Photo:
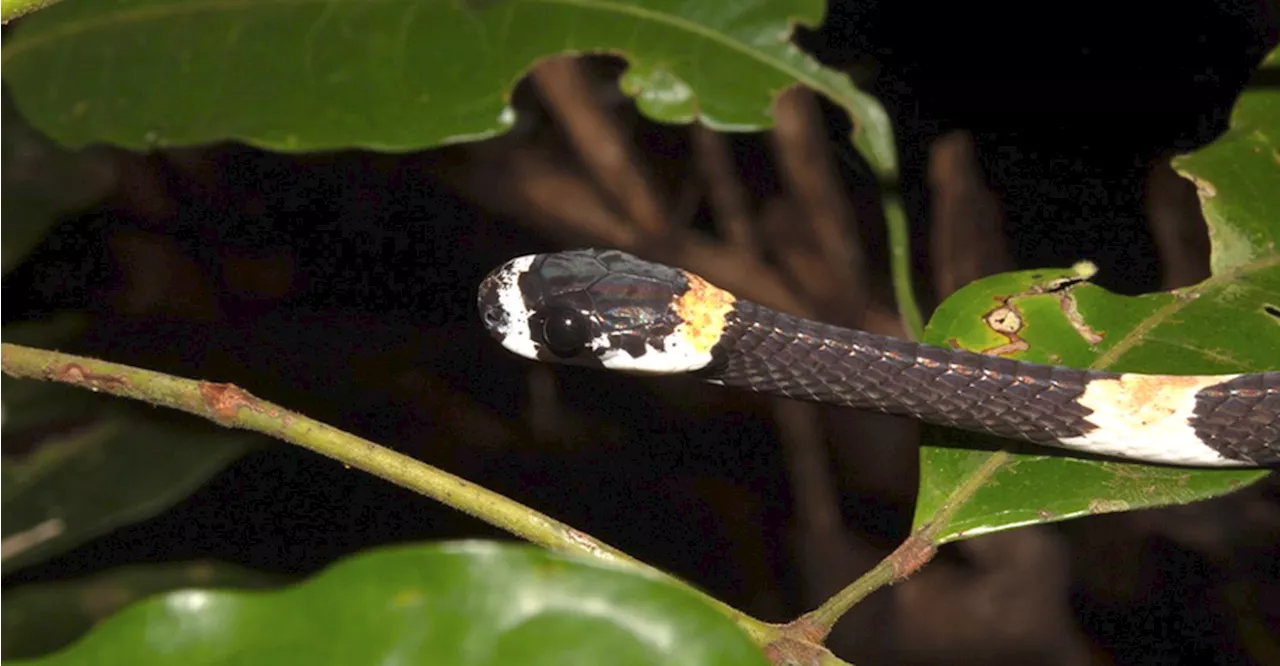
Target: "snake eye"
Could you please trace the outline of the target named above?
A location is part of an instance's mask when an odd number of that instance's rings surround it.
[[[557,307],[549,310],[544,318],[542,326],[542,335],[544,343],[553,354],[562,358],[574,357],[586,346],[590,339],[589,327],[585,316],[577,310],[563,307]]]

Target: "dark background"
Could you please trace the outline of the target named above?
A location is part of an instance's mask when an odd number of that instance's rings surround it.
[[[885,556],[908,531],[915,488],[915,427],[892,419],[781,405],[676,379],[640,380],[569,368],[536,368],[504,353],[482,330],[474,308],[474,287],[487,271],[516,254],[601,242],[603,236],[534,206],[528,164],[561,174],[590,191],[602,190],[573,148],[545,90],[524,82],[515,96],[523,120],[511,134],[483,143],[397,156],[353,152],[292,156],[227,145],[140,154],[111,153],[119,185],[105,203],[62,224],[3,285],[5,324],[67,309],[93,313],[95,326],[75,350],[190,377],[223,381],[447,469],[566,521],[768,620],[789,620]],[[1017,267],[1063,266],[1087,258],[1101,267],[1096,281],[1119,292],[1142,293],[1194,282],[1207,275],[1207,244],[1192,188],[1168,171],[1167,157],[1204,145],[1224,130],[1232,101],[1278,35],[1274,6],[1238,0],[1182,3],[841,3],[818,30],[801,32],[796,41],[827,64],[844,68],[886,104],[897,130],[920,296],[930,307],[968,278]],[[837,630],[832,647],[855,663],[1280,663],[1280,516],[1275,483],[1265,482],[1234,496],[1190,506],[1028,528],[948,547],[915,578],[866,601]],[[73,577],[123,564],[210,557],[303,576],[347,554],[383,543],[503,535],[447,508],[295,447],[279,444],[246,456],[176,508],[5,579],[5,586]],[[793,279],[813,314],[897,334],[875,182],[845,140],[848,119],[827,108],[815,122],[863,262],[856,281]],[[721,226],[693,156],[702,144],[689,128],[660,126],[642,119],[611,84],[621,64],[596,58],[583,67],[594,98],[628,140],[673,223],[713,237]],[[725,136],[765,263],[785,268],[799,251],[780,239],[808,224],[768,135]],[[803,463],[815,452],[836,493],[837,525],[811,515],[824,499],[805,496]],[[628,248],[698,270],[702,261],[665,239]],[[569,215],[579,201],[559,196]]]

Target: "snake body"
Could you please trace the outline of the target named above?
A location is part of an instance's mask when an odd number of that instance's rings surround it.
[[[1081,452],[1156,463],[1212,467],[1270,466],[1280,464],[1280,372],[1187,376],[1108,372],[1031,363],[961,350],[932,346],[827,324],[787,314],[732,295],[688,271],[653,263],[619,251],[590,249],[519,257],[494,270],[481,284],[478,296],[482,319],[493,336],[509,350],[526,358],[647,374],[689,374],[715,384],[798,399],[907,416],[926,422]]]

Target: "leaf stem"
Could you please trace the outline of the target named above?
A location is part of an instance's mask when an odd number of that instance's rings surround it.
[[[807,626],[809,632],[824,637],[846,612],[877,589],[904,580],[929,561],[936,552],[938,535],[947,527],[954,516],[992,476],[1009,461],[1011,454],[999,449],[993,453],[949,495],[929,521],[919,527],[891,554],[862,576],[830,598],[817,608],[802,616],[791,624]]]
[[[901,196],[896,190],[888,189],[883,193],[883,205],[890,247],[890,263],[896,303],[904,329],[912,340],[921,340],[924,331],[923,318],[915,295],[912,278],[912,268],[909,227]]]
[[[587,556],[635,567],[686,588],[733,619],[747,633],[762,647],[776,639],[781,629],[751,617],[681,581],[593,537],[501,495],[459,477],[316,420],[255,397],[235,385],[193,380],[95,359],[6,343],[0,345],[0,365],[9,376],[60,382],[191,413],[227,427],[253,431],[296,444],[436,500],[526,540],[558,552]]]

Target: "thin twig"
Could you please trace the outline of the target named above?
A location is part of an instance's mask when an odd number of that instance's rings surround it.
[[[789,400],[772,400],[772,410],[785,456],[789,480],[795,499],[794,511],[806,593],[823,598],[847,578],[849,566],[844,566],[848,550],[826,444],[826,437],[818,406]],[[715,221],[729,245],[758,258],[761,253],[747,211],[745,190],[739,181],[724,136],[698,125],[694,130],[697,157],[706,183]],[[830,284],[832,271],[821,258],[808,267],[822,274],[818,279]],[[788,223],[794,230],[797,216],[790,216]],[[784,259],[792,259],[796,252],[782,252]],[[843,274],[842,267],[835,267],[834,272]],[[776,252],[780,244],[770,243]],[[840,305],[850,305],[846,299]],[[807,172],[808,166],[799,169]]]
[[[576,58],[565,56],[544,61],[535,67],[532,78],[545,98],[549,111],[558,118],[560,126],[569,136],[577,153],[595,173],[597,183],[613,197],[636,226],[650,235],[659,236],[665,234],[669,227],[663,208],[643,172],[640,162],[633,154],[630,141],[625,138],[612,116],[599,106]]]
[[[972,137],[967,132],[955,131],[936,139],[930,148],[927,170],[931,201],[933,282],[939,298],[944,298],[960,288],[982,277],[1014,269],[1015,265],[1009,254],[1004,234],[1000,204],[985,183]]]
[[[797,531],[807,593],[825,596],[847,579],[848,566],[842,566],[848,550],[839,508],[838,494],[832,479],[824,429],[817,406],[789,400],[772,400],[772,410],[785,456],[790,484],[795,496]],[[695,128],[699,159],[706,180],[715,220],[730,246],[759,259],[760,251],[746,210],[746,193],[737,177],[723,136],[705,128]],[[813,267],[821,272],[825,265],[820,259]]]
[[[839,492],[831,465],[826,425],[817,405],[782,399],[773,400],[772,411],[784,455],[794,502],[793,517],[803,585],[802,598],[805,603],[816,603],[827,598],[833,590],[840,589],[860,567],[851,553],[851,546],[841,514]]]
[[[596,558],[635,567],[686,588],[728,616],[762,646],[776,639],[779,629],[751,617],[642,562],[597,539],[501,495],[432,466],[336,428],[255,397],[235,385],[193,380],[94,359],[5,343],[0,345],[0,363],[5,373],[13,377],[55,381],[184,411],[213,421],[225,427],[255,431],[303,447],[422,494],[526,540],[555,551]]]
[[[1207,227],[1194,186],[1191,182],[1179,176],[1165,159],[1154,164],[1148,172],[1144,190],[1144,206],[1159,254],[1162,271],[1162,288],[1168,290],[1192,286],[1210,277],[1210,242]]]
[[[713,283],[737,295],[796,315],[812,316],[812,308],[791,289],[775,269],[738,247],[725,245],[695,231],[675,229],[662,240],[644,235],[618,216],[607,211],[598,197],[589,191],[580,177],[557,163],[553,155],[536,149],[518,148],[506,150],[474,144],[466,146],[466,158],[438,166],[441,177],[476,204],[492,212],[511,216],[515,221],[563,242],[606,246],[642,254],[647,258],[693,270]]]
[[[62,535],[66,530],[65,523],[60,519],[54,518],[43,521],[32,527],[6,537],[0,542],[0,560],[7,560],[46,542]]]
[[[552,152],[538,148],[514,146],[508,148],[484,142],[456,148],[463,156],[441,165],[440,176],[455,186],[478,206],[536,228],[553,238],[580,242],[577,237],[588,238],[588,242],[616,248],[631,248],[642,242],[644,235],[611,207],[600,192],[582,174],[580,169],[571,169],[560,164]]]
[[[691,129],[694,147],[693,154],[705,185],[708,198],[714,213],[714,222],[728,244],[744,248],[756,248],[755,235],[752,229],[747,192],[739,179],[728,143],[723,135],[700,124],[695,124]]]
[[[1009,460],[1011,455],[1005,451],[995,451],[952,492],[929,521],[912,532],[899,548],[879,563],[870,571],[833,596],[816,609],[804,615],[793,623],[807,628],[811,633],[819,631],[828,632],[843,615],[872,592],[884,586],[904,580],[930,560],[936,552],[938,535],[948,526],[955,515]]]
[[[816,130],[822,120],[811,91],[803,88],[793,88],[780,95],[775,104],[774,147],[779,160],[781,174],[794,198],[803,211],[815,241],[818,254],[823,257],[825,268],[821,271],[827,282],[837,282],[829,292],[840,295],[839,303],[843,322],[858,325],[859,314],[866,308],[867,295],[864,258],[852,228],[854,216],[830,155],[826,134]]]
[[[772,197],[765,201],[758,214],[757,232],[762,246],[768,247],[787,282],[797,294],[802,294],[807,301],[815,304],[815,311],[827,318],[845,303],[832,298],[832,292],[836,291],[830,270],[812,234],[808,233],[804,210],[792,196],[783,195]],[[837,322],[852,325],[854,322]]]

